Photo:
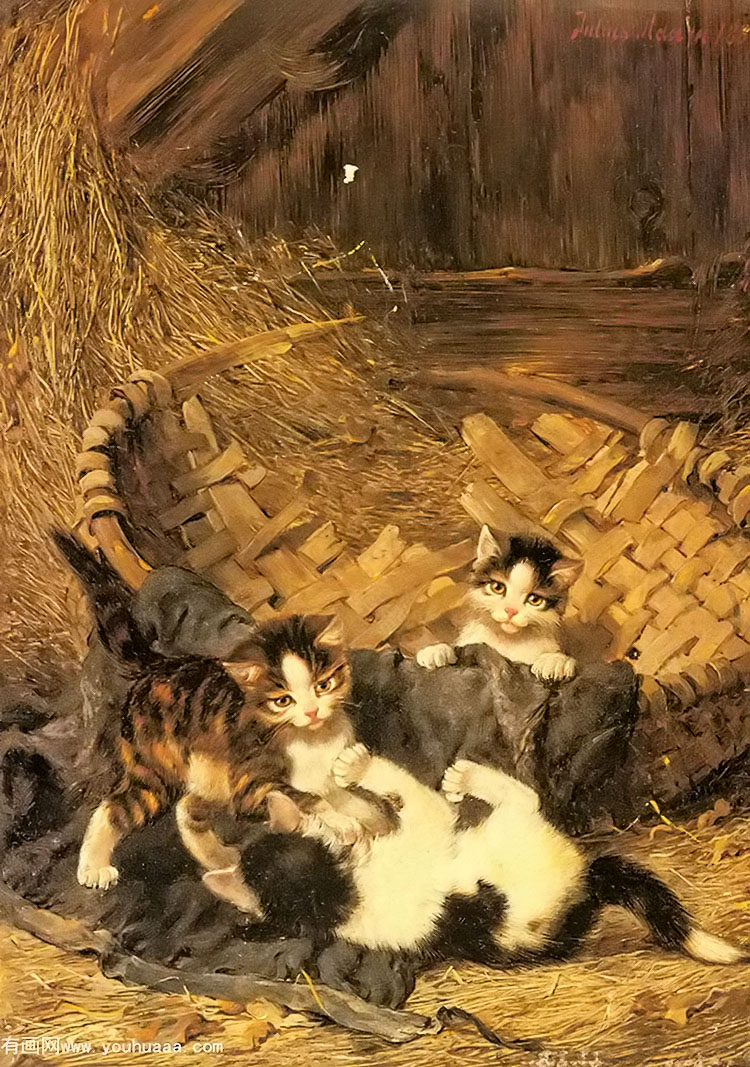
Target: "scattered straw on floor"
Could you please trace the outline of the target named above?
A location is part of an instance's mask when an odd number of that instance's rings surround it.
[[[409,1006],[430,1014],[442,1004],[453,1003],[480,1014],[489,1024],[508,1036],[543,1038],[544,1052],[532,1054],[508,1053],[489,1047],[473,1033],[448,1033],[396,1048],[297,1016],[284,1019],[271,1005],[255,1003],[244,1008],[186,996],[161,996],[102,978],[92,961],[67,955],[11,930],[0,931],[0,1014],[5,1035],[19,1039],[50,1037],[92,1045],[93,1052],[53,1056],[54,1064],[110,1063],[116,1067],[142,1062],[137,1053],[112,1051],[103,1059],[103,1043],[186,1041],[188,1062],[213,1067],[236,1055],[251,1055],[267,1067],[335,1065],[342,1067],[368,1067],[373,1063],[390,1067],[505,1063],[541,1067],[573,1067],[580,1064],[693,1067],[750,1062],[750,983],[747,966],[712,967],[669,955],[647,943],[636,922],[611,908],[577,962],[545,965],[526,972],[496,972],[473,966],[440,967],[421,980]],[[647,863],[675,888],[706,929],[750,944],[750,821],[737,816],[703,829],[695,823],[652,831],[636,828],[605,842]],[[174,1054],[149,1053],[146,1061],[153,1067],[174,1067]],[[194,1051],[195,1043],[219,1042],[222,1052]]]

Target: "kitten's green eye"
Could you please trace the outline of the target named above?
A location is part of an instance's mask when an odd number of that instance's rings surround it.
[[[333,676],[318,682],[315,687],[315,691],[319,694],[331,692],[337,687],[337,679]]]
[[[532,607],[543,607],[546,603],[545,598],[539,594],[535,593],[531,593],[526,598],[526,603]]]
[[[289,707],[293,702],[293,697],[289,694],[284,694],[270,701],[273,708],[283,710]]]
[[[506,592],[506,586],[504,582],[493,580],[488,583],[488,589],[493,593],[499,595],[504,595]]]

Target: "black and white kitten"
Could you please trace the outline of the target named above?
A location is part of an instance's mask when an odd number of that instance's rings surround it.
[[[563,650],[561,628],[568,590],[581,573],[584,561],[565,558],[548,540],[517,535],[494,535],[486,525],[481,530],[466,607],[465,620],[456,642],[456,647],[485,643],[511,661],[529,665],[536,676],[546,681],[562,681],[572,678],[576,671],[576,661]],[[431,670],[457,661],[456,648],[447,644],[435,644],[420,650],[416,658],[419,665]]]
[[[278,906],[283,896],[288,920],[320,940],[330,937],[369,948],[403,952],[419,960],[466,959],[497,967],[569,956],[576,950],[605,904],[620,904],[643,921],[661,946],[709,963],[748,962],[738,948],[696,926],[674,893],[647,869],[616,856],[586,857],[574,842],[550,824],[542,814],[534,790],[496,769],[465,760],[456,762],[445,774],[441,793],[428,788],[403,769],[355,744],[336,757],[332,774],[339,788],[361,787],[396,804],[400,824],[390,835],[360,840],[347,847],[314,813],[303,811],[289,795],[273,792],[269,797],[271,828],[280,833],[298,832],[324,846],[316,863],[306,867],[300,878],[288,863],[273,869],[274,849],[268,850],[264,865],[252,851],[242,856],[243,875],[278,922],[286,921]],[[492,812],[482,824],[462,829],[455,804],[469,794],[488,803]],[[223,883],[222,872],[210,872],[203,877],[214,893],[232,902],[233,882]]]

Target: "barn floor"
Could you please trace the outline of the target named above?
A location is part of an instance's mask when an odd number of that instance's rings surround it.
[[[750,980],[747,967],[709,967],[663,954],[646,942],[634,920],[610,910],[578,962],[545,966],[523,973],[499,973],[472,966],[443,968],[422,978],[409,1006],[430,1015],[442,1004],[457,1004],[476,1013],[505,1036],[543,1039],[543,1051],[532,1053],[509,1052],[488,1046],[472,1032],[443,1034],[396,1048],[297,1015],[282,1019],[278,1010],[261,1002],[244,1007],[184,996],[162,996],[101,977],[93,960],[69,955],[7,928],[0,930],[0,1064],[13,1063],[17,1043],[48,1037],[92,1047],[87,1051],[47,1051],[22,1063],[133,1065],[136,1061],[159,1067],[175,1064],[173,1052],[116,1051],[114,1044],[184,1042],[187,1062],[214,1067],[232,1056],[251,1053],[268,1067],[332,1064],[341,1067],[498,1063],[552,1067],[673,1064],[682,1067],[746,1067],[750,1062]],[[750,944],[750,819],[736,813],[710,824],[716,813],[708,813],[680,826],[636,827],[606,836],[603,842],[648,863],[675,888],[707,929]],[[219,1051],[196,1050],[208,1044]]]

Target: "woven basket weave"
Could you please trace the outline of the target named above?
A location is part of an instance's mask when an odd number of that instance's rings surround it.
[[[463,421],[463,440],[482,466],[461,499],[471,518],[502,530],[537,529],[585,560],[584,574],[571,591],[571,615],[580,624],[597,630],[599,647],[608,658],[628,657],[641,677],[641,715],[636,742],[651,771],[654,793],[662,802],[680,794],[750,747],[750,715],[741,696],[750,671],[750,544],[741,529],[750,510],[750,467],[734,467],[728,454],[700,448],[695,425],[647,421],[639,439],[592,419],[549,413],[538,418],[520,444],[509,437],[485,414],[474,415]],[[456,634],[452,616],[462,599],[475,541],[468,540],[434,551],[404,542],[395,526],[386,526],[364,552],[353,553],[333,524],[315,519],[305,487],[288,484],[233,443],[220,450],[208,415],[194,392],[205,376],[245,359],[247,345],[218,359],[183,363],[160,374],[142,371],[112,391],[109,403],[95,414],[84,436],[78,463],[81,499],[80,531],[100,548],[130,586],[138,587],[152,565],[177,562],[204,574],[259,620],[290,612],[334,612],[341,617],[351,647],[397,646],[407,653]],[[313,324],[252,339],[257,344],[289,346],[313,330]]]

